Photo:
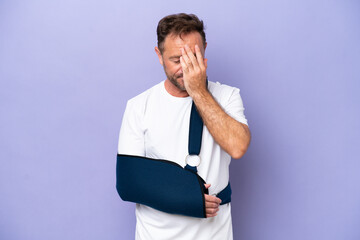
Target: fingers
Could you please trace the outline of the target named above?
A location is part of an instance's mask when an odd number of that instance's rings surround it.
[[[220,205],[221,201],[221,199],[217,197],[205,194],[206,195],[205,200],[206,202],[213,203],[217,203],[215,204]]]
[[[198,45],[195,45],[195,47],[196,57],[199,64],[199,67],[203,69],[204,67],[206,70],[207,66],[207,59],[203,59],[203,58],[202,54]]]
[[[204,194],[205,199],[206,217],[212,217],[216,216],[218,211],[219,211],[219,206],[221,202],[221,199],[217,198],[217,197],[206,194]],[[205,188],[208,189],[211,185],[212,184],[204,184]]]
[[[206,217],[208,218],[217,216],[217,211],[214,213],[206,213]]]
[[[184,49],[182,47],[181,51],[182,55],[180,58],[180,62],[183,62],[182,67],[183,67],[183,71],[186,71],[187,72],[191,70],[191,68],[193,68],[191,61],[188,56]]]
[[[221,200],[219,198],[205,194],[205,205],[206,211],[205,209],[206,215],[206,217],[212,217],[216,216],[218,211],[219,211],[219,206],[221,202]]]
[[[185,61],[181,55],[180,59],[180,63],[182,67],[183,72],[188,73],[189,71],[188,67]]]
[[[217,203],[211,202],[207,202],[206,205],[209,209],[213,208],[217,209],[219,206],[219,204]]]
[[[185,45],[185,51],[190,61],[190,64],[195,68],[193,69],[199,68],[199,66],[197,58],[196,58],[188,45]],[[196,50],[196,47],[195,48]]]
[[[187,44],[186,44],[184,48],[181,48],[181,50],[183,61],[187,66],[187,68],[193,68],[196,70],[200,68],[201,69],[206,69],[204,65],[204,60],[199,47],[197,46],[199,45],[195,45],[195,50],[196,58],[195,56]]]

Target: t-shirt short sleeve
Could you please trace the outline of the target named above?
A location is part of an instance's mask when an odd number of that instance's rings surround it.
[[[126,107],[123,117],[122,123],[119,136],[118,149],[118,154],[123,154],[141,156],[145,156],[144,134],[143,121],[141,110],[141,105],[137,104],[133,100],[129,100]]]
[[[226,113],[236,120],[244,124],[248,125],[247,119],[246,118],[244,114],[244,108],[242,99],[240,95],[240,91],[239,89],[234,87],[231,93],[226,105],[225,104],[225,109]]]

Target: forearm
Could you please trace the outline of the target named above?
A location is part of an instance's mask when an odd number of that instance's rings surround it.
[[[181,49],[182,55],[180,58],[180,62],[183,70],[184,80],[184,85],[188,94],[191,96],[206,126],[216,142],[233,158],[241,158],[247,149],[250,141],[250,132],[247,126],[237,121],[227,114],[216,101],[206,87],[206,76],[207,60],[203,59],[202,54],[199,47],[195,44],[196,58],[189,47],[185,44],[185,49]]]
[[[249,145],[251,136],[248,127],[234,119],[225,112],[213,97],[208,90],[202,90],[192,94],[193,100],[202,118],[204,123],[213,137],[216,142],[228,153],[234,158],[241,158],[246,151]]]

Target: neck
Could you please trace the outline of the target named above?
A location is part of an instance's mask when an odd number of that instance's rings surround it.
[[[165,88],[167,92],[171,95],[175,97],[188,97],[189,95],[186,90],[182,90],[178,88],[172,83],[167,79],[165,81]]]

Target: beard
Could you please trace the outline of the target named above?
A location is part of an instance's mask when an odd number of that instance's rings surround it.
[[[167,71],[166,65],[164,63],[164,70],[168,80],[176,87],[180,90],[182,91],[186,91],[183,81],[183,80],[180,79],[184,76],[183,75],[182,73],[177,75],[176,74],[170,75]]]

